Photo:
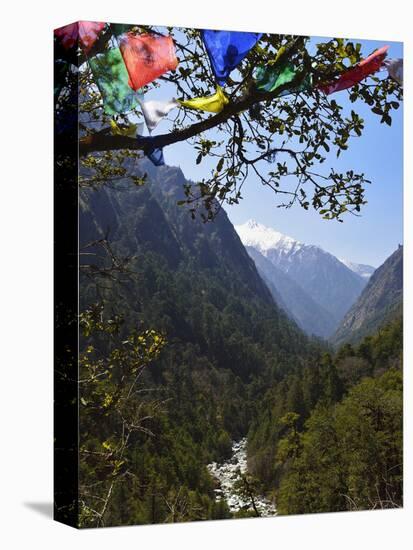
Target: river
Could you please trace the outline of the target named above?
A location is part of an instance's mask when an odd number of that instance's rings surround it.
[[[236,512],[241,510],[254,511],[251,498],[241,493],[237,486],[242,478],[241,476],[247,474],[247,453],[246,448],[248,439],[244,438],[237,442],[233,442],[231,458],[221,463],[212,462],[208,465],[208,469],[211,474],[219,483],[219,488],[215,489],[216,501],[226,499],[230,512]],[[261,517],[276,516],[276,509],[273,503],[263,496],[254,494],[254,500],[256,509]]]

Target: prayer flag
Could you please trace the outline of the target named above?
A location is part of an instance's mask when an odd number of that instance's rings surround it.
[[[201,35],[206,48],[217,83],[223,87],[229,75],[241,62],[261,37],[262,33],[241,32],[229,31],[202,30]]]
[[[389,76],[394,80],[400,85],[403,85],[403,59],[397,58],[399,59],[390,59],[384,61],[384,66],[387,68]]]
[[[149,132],[152,132],[162,119],[167,116],[170,111],[180,105],[176,99],[173,99],[169,101],[155,101],[153,100],[144,102],[140,102],[141,107],[144,118]]]
[[[138,124],[123,125],[119,125],[115,120],[111,119],[110,123],[112,134],[134,138],[134,137],[142,132],[143,124],[138,125]]]
[[[186,108],[202,110],[208,112],[217,113],[221,112],[224,108],[229,102],[228,98],[225,94],[220,86],[217,86],[216,93],[210,96],[197,98],[186,100],[179,100],[179,103]]]
[[[379,70],[385,59],[389,46],[384,46],[376,51],[365,59],[361,61],[355,66],[342,73],[336,80],[328,84],[319,86],[319,89],[327,95],[350,88],[372,74]]]
[[[177,67],[178,63],[175,52],[175,46],[172,37],[153,34],[147,34],[135,35],[132,33],[126,33],[119,37],[119,42],[120,48],[129,76],[129,84],[132,89],[136,90],[151,82],[169,70],[173,70]]]
[[[65,49],[69,49],[76,45],[78,40],[79,32],[78,27],[78,23],[74,23],[55,29],[54,33],[59,39],[62,45]]]
[[[161,166],[165,164],[163,153],[163,149],[161,148],[155,148],[157,149],[153,149],[146,155],[151,161],[155,166]]]
[[[101,22],[80,21],[75,23],[56,29],[55,34],[60,40],[65,49],[69,49],[77,44],[78,38],[83,50],[87,55],[90,50],[96,41],[100,32],[102,31],[106,24]]]
[[[296,69],[293,65],[289,64],[281,68],[275,66],[265,67],[261,66],[257,69],[255,77],[257,89],[268,92],[273,92],[283,85],[292,83],[302,69]],[[283,96],[293,93],[298,93],[312,88],[312,74],[307,74],[301,82],[301,83],[290,88],[285,89],[278,95]]]
[[[258,67],[256,74],[256,83],[259,90],[268,92],[272,92],[282,85],[289,83],[293,81],[297,73],[296,69],[290,64],[280,69],[276,66],[272,67]]]
[[[103,98],[104,111],[109,115],[120,114],[130,111],[138,107],[138,99],[144,95],[131,90],[128,84],[128,74],[121,54],[119,48],[114,48],[93,57],[89,59],[89,64],[93,74],[95,82]]]

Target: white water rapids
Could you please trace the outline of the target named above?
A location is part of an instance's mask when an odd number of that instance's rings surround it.
[[[231,458],[219,464],[215,462],[208,464],[208,469],[211,474],[219,483],[220,487],[215,489],[216,501],[226,499],[230,512],[236,512],[242,510],[253,511],[253,506],[250,498],[241,494],[236,488],[237,482],[241,481],[241,475],[247,474],[247,455],[246,450],[247,440],[245,438],[237,442],[233,442]],[[256,508],[261,517],[276,516],[276,509],[273,503],[264,497],[259,495],[254,495],[254,500]]]

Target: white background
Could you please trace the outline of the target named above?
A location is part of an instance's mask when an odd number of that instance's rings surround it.
[[[411,284],[412,278],[410,242],[412,200],[411,141],[411,92],[407,96],[405,105],[406,137],[405,205],[406,267],[405,317],[406,339],[405,377],[405,450],[405,510],[333,514],[253,520],[244,520],[77,531],[51,521],[52,483],[52,106],[52,29],[79,19],[233,29],[281,33],[306,34],[405,41],[405,89],[411,90],[412,18],[405,3],[391,3],[381,0],[357,2],[339,0],[319,1],[292,1],[272,0],[249,2],[223,0],[173,1],[66,0],[42,2],[6,0],[2,5],[0,86],[1,100],[0,131],[1,147],[0,236],[1,241],[0,302],[1,368],[0,543],[3,548],[139,548],[255,549],[269,546],[273,548],[395,549],[407,548],[412,520],[412,409],[413,395],[411,354]]]

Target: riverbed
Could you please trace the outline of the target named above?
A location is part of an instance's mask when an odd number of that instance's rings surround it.
[[[215,491],[216,501],[225,499],[231,512],[237,512],[241,510],[248,511],[254,511],[251,498],[242,494],[237,487],[243,475],[248,474],[247,463],[247,453],[246,448],[248,439],[244,438],[237,442],[234,441],[232,447],[232,454],[229,459],[221,463],[213,462],[208,465],[208,469],[212,476],[219,482],[219,486]],[[260,516],[265,517],[276,515],[276,509],[275,505],[262,495],[254,495],[255,506]]]

